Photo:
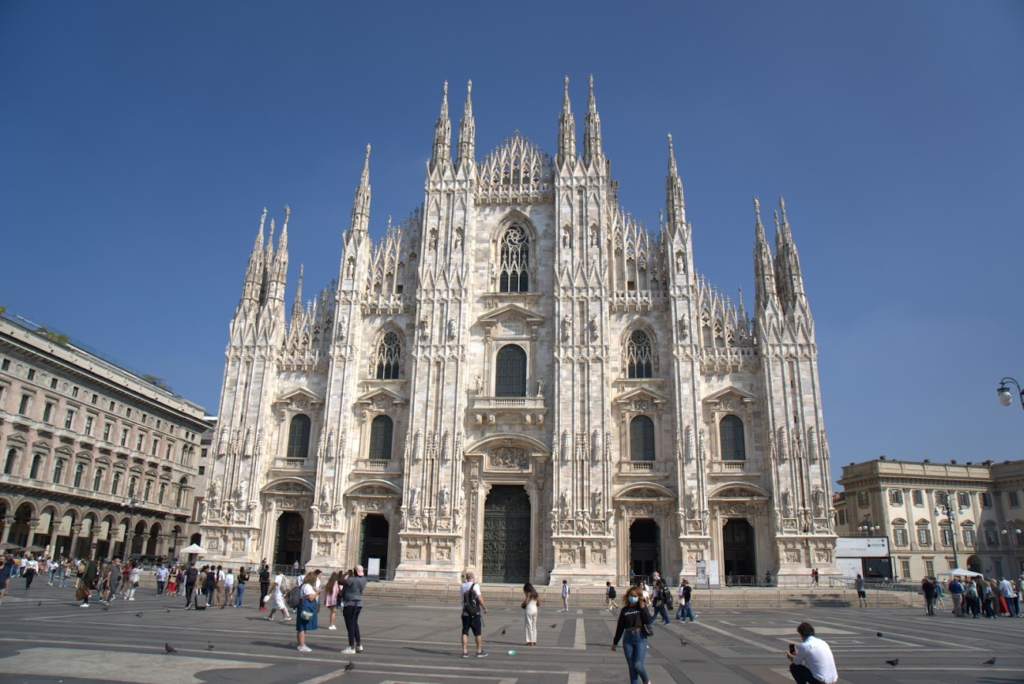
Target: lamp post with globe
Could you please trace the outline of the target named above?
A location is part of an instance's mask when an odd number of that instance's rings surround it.
[[[1018,382],[1014,378],[1008,377],[1004,377],[1000,382],[997,392],[1000,402],[1004,406],[1010,406],[1013,402],[1013,397],[1014,393],[1008,385],[1012,385],[1016,389],[1016,393],[1021,403],[1022,409],[1024,409],[1024,390]]]
[[[1020,520],[1011,519],[1004,522],[1004,526],[1000,530],[1001,535],[1005,535],[1010,544],[1011,551],[1014,563],[1014,576],[1018,575],[1022,572],[1018,561],[1017,548],[1018,535],[1022,533],[1022,525],[1024,525]]]

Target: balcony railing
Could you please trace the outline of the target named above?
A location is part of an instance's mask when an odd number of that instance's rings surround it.
[[[628,476],[667,477],[667,465],[656,461],[621,461],[619,464],[619,475]]]
[[[400,472],[400,463],[394,460],[380,459],[360,459],[355,462],[354,468],[356,471],[380,473],[396,473]]]

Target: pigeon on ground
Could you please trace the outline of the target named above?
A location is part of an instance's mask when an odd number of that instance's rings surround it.
[[[215,649],[215,645],[211,643],[213,642],[208,642],[207,650],[211,651]]]
[[[102,610],[105,611],[103,612],[109,611],[109,606],[103,606]]]
[[[177,653],[177,650],[170,645],[169,643],[165,643],[165,650],[167,654]]]
[[[140,618],[143,617],[143,613],[138,613],[137,612],[136,617]]]
[[[43,602],[40,600],[37,605],[37,607],[41,607]]]
[[[899,658],[898,658],[893,659],[884,661],[891,666],[893,668],[897,667],[899,663]]]
[[[555,628],[557,627],[557,623],[555,624],[550,625],[551,628]]]
[[[348,661],[350,662],[345,666],[344,671],[347,672],[351,672],[354,668],[354,664],[352,661]]]
[[[883,633],[879,632],[877,632],[876,635],[877,637],[882,638],[884,636]]]
[[[504,629],[501,631],[501,635],[505,635],[506,633],[506,629]]]
[[[685,641],[684,639],[680,639],[680,644],[684,646],[688,645],[689,642]]]
[[[167,608],[169,609],[166,609],[166,612],[169,613],[171,612],[171,609]]]
[[[983,665],[988,666],[992,666],[996,664],[997,659],[998,658],[994,657],[984,662]]]

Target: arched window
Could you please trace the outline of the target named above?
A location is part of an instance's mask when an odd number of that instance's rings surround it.
[[[517,345],[506,345],[499,350],[496,357],[495,397],[526,397],[527,356],[525,351]]]
[[[655,447],[655,432],[653,420],[646,416],[635,416],[630,423],[630,457],[632,461],[654,461],[656,456]]]
[[[137,485],[137,477],[131,477],[129,481],[128,490],[128,498],[134,498],[136,493]]]
[[[644,331],[637,330],[632,332],[627,344],[626,355],[628,378],[651,378],[653,369],[653,356],[652,347],[648,336]]]
[[[101,484],[104,473],[104,470],[100,469],[94,473],[93,490],[98,492]]]
[[[86,466],[82,463],[78,463],[75,468],[74,481],[74,487],[79,488],[83,479]]]
[[[111,495],[119,495],[119,487],[121,479],[121,472],[115,472],[113,476],[111,487]]]
[[[17,459],[18,451],[12,448],[8,451],[4,466],[4,474],[9,475],[13,474]]]
[[[166,492],[167,487],[167,483],[161,483],[159,488],[158,499],[158,504],[163,504]]]
[[[53,479],[53,483],[58,484],[62,484],[62,476],[65,463],[65,459],[57,459],[54,466]]]
[[[399,336],[394,332],[386,332],[378,348],[374,362],[376,379],[383,380],[398,379],[400,375],[400,367],[399,362],[401,351]]]
[[[42,465],[42,456],[36,453],[33,457],[30,472],[30,478],[37,479],[39,475],[39,471]]]
[[[738,461],[745,460],[745,448],[744,429],[742,420],[734,415],[727,415],[720,422],[721,460]]]
[[[311,421],[309,417],[303,414],[298,414],[292,418],[290,426],[287,454],[287,458],[296,459],[306,458],[308,454],[311,426]]]
[[[387,416],[381,415],[374,418],[371,425],[370,445],[368,458],[372,460],[390,460],[392,453],[393,429],[393,422],[391,418]]]
[[[143,496],[143,500],[148,501],[150,500],[151,491],[153,482],[148,479],[145,483],[144,493]]]
[[[529,243],[525,232],[520,226],[512,226],[507,229],[502,237],[500,245],[500,273],[499,292],[529,292]]]
[[[179,508],[183,506],[184,501],[188,482],[186,478],[182,478],[179,483],[176,495],[175,506]]]

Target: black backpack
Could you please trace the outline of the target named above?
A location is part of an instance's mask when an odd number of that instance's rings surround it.
[[[475,591],[476,583],[473,583],[463,595],[463,608],[465,613],[472,618],[478,617],[480,614],[480,606],[478,597]]]
[[[610,599],[614,599],[618,596],[614,587],[609,587],[608,592],[608,598]]]

